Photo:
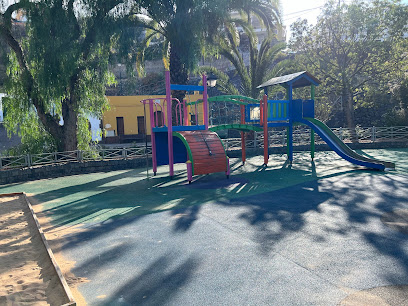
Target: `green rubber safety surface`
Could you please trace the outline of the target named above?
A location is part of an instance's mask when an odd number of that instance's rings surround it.
[[[230,159],[232,172],[229,180],[223,173],[194,177],[193,183],[189,185],[186,177],[185,164],[179,164],[175,166],[176,174],[172,180],[168,176],[168,166],[159,167],[157,175],[153,177],[150,168],[148,178],[146,169],[138,169],[79,175],[27,182],[0,186],[0,193],[23,192],[33,196],[37,202],[42,204],[44,213],[51,219],[54,226],[70,225],[102,222],[116,218],[149,214],[172,209],[204,204],[225,199],[231,200],[264,193],[327,177],[342,175],[385,175],[408,174],[408,149],[383,149],[379,150],[363,150],[358,153],[371,157],[397,162],[396,170],[391,172],[379,172],[356,168],[351,164],[343,160],[332,152],[316,152],[314,163],[310,161],[310,152],[295,153],[292,166],[287,163],[285,155],[270,155],[270,162],[267,167],[263,166],[263,156],[250,157],[243,167],[240,159]]]

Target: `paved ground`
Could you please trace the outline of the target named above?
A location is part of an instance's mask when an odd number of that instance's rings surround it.
[[[34,194],[37,201],[44,204],[44,211],[53,221],[53,230],[79,224],[87,231],[66,236],[63,248],[65,255],[77,262],[74,273],[91,281],[78,287],[89,305],[336,305],[342,302],[348,305],[360,300],[371,301],[373,305],[408,305],[408,251],[408,235],[385,225],[381,220],[384,213],[408,210],[408,150],[397,149],[393,150],[364,150],[364,154],[397,162],[397,170],[392,172],[377,172],[358,169],[329,152],[318,152],[313,165],[306,153],[296,153],[294,165],[289,169],[283,156],[272,156],[271,165],[263,169],[261,157],[252,157],[243,168],[237,160],[233,160],[233,173],[228,181],[221,173],[200,177],[191,185],[185,184],[185,172],[170,181],[166,176],[166,168],[162,167],[157,177],[146,179],[146,172],[138,169],[134,170],[66,177],[0,187],[0,193],[20,191]]]

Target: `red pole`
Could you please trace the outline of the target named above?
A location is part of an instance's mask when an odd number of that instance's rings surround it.
[[[245,163],[246,159],[246,147],[245,138],[245,134],[242,130],[241,132],[241,142],[242,160],[243,164]],[[241,124],[245,124],[245,107],[244,105],[240,105],[241,117]]]
[[[267,95],[264,95],[263,98],[263,119],[264,143],[264,165],[267,165],[268,163],[269,156],[268,149],[268,110]]]

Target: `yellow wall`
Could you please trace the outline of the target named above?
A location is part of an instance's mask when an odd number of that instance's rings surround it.
[[[137,116],[144,116],[144,108],[141,101],[145,99],[152,99],[165,98],[165,95],[152,95],[148,96],[107,96],[111,109],[103,114],[103,124],[105,131],[115,131],[115,135],[117,135],[117,128],[116,117],[124,117],[124,135],[139,134],[137,120]],[[151,135],[149,106],[146,104],[146,122],[147,134]],[[187,102],[194,101],[202,99],[202,95],[195,93],[194,95],[186,96]],[[199,113],[199,124],[203,124],[202,115],[202,103],[198,105]],[[111,126],[107,129],[107,124]]]

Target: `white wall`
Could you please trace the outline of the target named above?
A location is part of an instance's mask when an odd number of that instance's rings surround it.
[[[100,124],[101,120],[97,118],[89,116],[88,119],[91,125],[92,140],[95,141],[100,141],[101,139],[101,133]]]

